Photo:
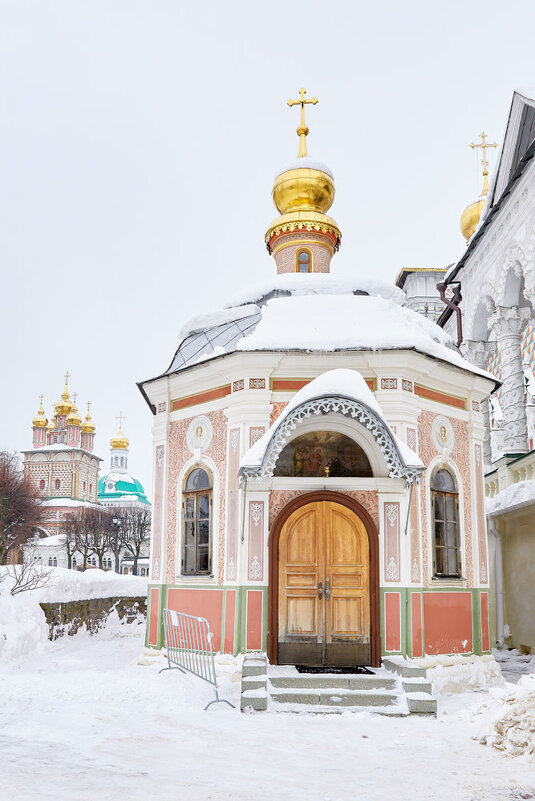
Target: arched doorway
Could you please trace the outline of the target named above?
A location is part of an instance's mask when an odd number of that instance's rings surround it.
[[[280,512],[272,527],[269,545],[270,559],[268,655],[271,663],[319,665],[380,665],[377,536],[375,525],[366,511],[350,497],[336,492],[305,493]]]

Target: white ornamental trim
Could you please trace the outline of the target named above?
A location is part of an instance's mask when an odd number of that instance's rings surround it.
[[[250,579],[254,580],[258,580],[262,578],[262,571],[260,562],[257,556],[254,557],[251,562],[249,571],[249,575]]]
[[[386,575],[386,581],[399,581],[399,573],[398,568],[393,556],[391,556],[387,566]]]
[[[252,518],[255,526],[258,526],[260,522],[263,515],[263,503],[251,503],[250,509]]]
[[[354,419],[370,431],[377,443],[387,463],[389,470],[389,478],[404,478],[408,484],[420,481],[422,468],[405,465],[387,424],[380,418],[366,404],[339,396],[331,396],[308,401],[292,410],[277,429],[266,449],[262,464],[257,468],[240,468],[240,474],[248,479],[260,479],[272,477],[280,453],[299,424],[313,415],[324,415],[334,412]]]

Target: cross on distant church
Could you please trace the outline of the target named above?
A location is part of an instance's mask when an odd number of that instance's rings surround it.
[[[76,407],[77,396],[78,398],[78,393],[73,393],[73,402]]]
[[[486,154],[486,149],[499,147],[496,142],[492,143],[486,141],[487,136],[483,131],[480,135],[481,139],[481,143],[471,143],[469,146],[473,149],[481,148],[482,152],[482,158],[481,162],[483,169],[483,175],[484,181],[482,195],[486,195],[488,192],[488,169],[489,163]]]
[[[122,422],[128,418],[121,413],[123,412],[120,412],[119,416],[116,417],[117,420],[119,420],[119,430],[122,431]]]
[[[44,394],[40,394],[39,399],[40,397],[40,407],[42,407],[44,398]]]
[[[301,105],[301,110],[300,123],[297,129],[297,133],[300,139],[298,158],[307,157],[306,138],[310,130],[305,123],[305,104],[318,104],[318,98],[316,97],[305,99],[306,90],[302,87],[299,91],[300,99],[295,100],[291,99],[286,102],[291,107],[295,105]]]
[[[92,403],[91,401],[87,401],[87,416],[89,419],[90,415],[90,410]]]
[[[65,376],[64,376],[66,384],[68,384],[68,381],[71,376],[71,375],[67,369]]]

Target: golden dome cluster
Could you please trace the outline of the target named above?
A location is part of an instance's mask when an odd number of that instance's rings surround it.
[[[88,411],[84,422],[78,411],[76,401],[76,392],[71,400],[68,386],[69,372],[65,376],[65,383],[64,390],[59,401],[54,404],[54,413],[48,421],[43,408],[43,395],[40,396],[40,406],[38,411],[32,422],[32,428],[46,428],[48,434],[57,428],[58,416],[65,416],[65,426],[80,427],[82,432],[91,433],[95,433],[95,426],[91,419],[89,411],[90,403],[88,403]]]

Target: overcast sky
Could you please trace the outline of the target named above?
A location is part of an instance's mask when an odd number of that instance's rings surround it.
[[[270,277],[276,268],[264,249],[264,232],[276,213],[270,195],[274,172],[296,157],[298,110],[285,104],[303,86],[321,102],[307,109],[309,155],[328,163],[336,178],[337,195],[331,211],[343,232],[342,248],[331,265],[338,275],[372,275],[392,282],[402,266],[428,267],[453,263],[464,251],[458,222],[462,210],[481,190],[476,154],[467,146],[483,129],[501,144],[513,89],[534,83],[534,2],[421,2],[301,1],[183,3],[179,0],[0,1],[0,264],[2,270],[0,448],[18,450],[31,446],[31,421],[43,391],[47,414],[61,393],[66,368],[82,403],[91,398],[97,427],[96,452],[108,462],[109,442],[120,410],[127,415],[126,432],[131,442],[130,468],[151,495],[151,414],[135,384],[166,369],[178,343],[178,332],[188,317],[217,309],[235,290]]]

